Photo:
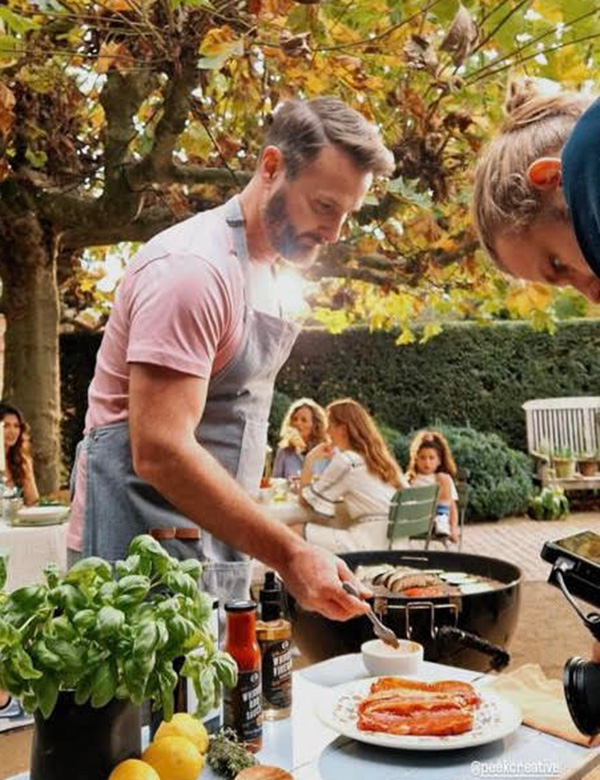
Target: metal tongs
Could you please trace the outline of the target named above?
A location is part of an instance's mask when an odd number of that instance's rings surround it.
[[[397,649],[400,646],[398,638],[392,629],[384,625],[377,616],[369,604],[369,609],[366,615],[373,625],[375,635],[385,643]],[[362,600],[357,591],[349,582],[343,582],[342,586],[346,592],[358,599]]]

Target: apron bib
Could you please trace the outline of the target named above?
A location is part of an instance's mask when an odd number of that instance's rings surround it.
[[[269,314],[252,310],[249,301],[249,259],[242,211],[238,196],[226,203],[225,215],[233,237],[236,254],[244,272],[245,294],[244,325],[241,345],[236,356],[209,383],[205,409],[194,436],[236,480],[241,487],[251,494],[258,489],[263,469],[267,440],[268,419],[276,375],[289,356],[299,330],[299,326]],[[125,557],[132,538],[153,528],[195,527],[194,523],[181,514],[151,486],[136,475],[133,469],[128,421],[94,428],[80,444],[87,449],[87,474],[83,555],[97,555],[112,561]],[[204,559],[218,561],[244,560],[248,557],[202,530],[202,550]],[[191,554],[185,544],[169,542],[170,551],[179,557]]]

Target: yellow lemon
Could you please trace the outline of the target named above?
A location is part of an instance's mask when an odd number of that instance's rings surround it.
[[[175,713],[170,721],[163,721],[157,730],[155,736],[155,741],[168,736],[183,736],[190,740],[198,749],[203,754],[207,752],[209,745],[209,736],[203,723],[189,713]]]
[[[113,770],[109,776],[109,780],[161,780],[156,771],[149,764],[137,759],[128,759],[118,764]]]
[[[162,780],[196,780],[204,766],[205,758],[190,740],[181,736],[167,736],[153,742],[142,755],[142,759],[154,768]]]

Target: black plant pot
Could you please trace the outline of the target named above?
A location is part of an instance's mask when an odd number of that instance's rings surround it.
[[[75,703],[73,693],[61,691],[53,711],[48,719],[44,719],[39,709],[34,713],[35,725],[32,747],[30,779],[36,780],[106,780],[114,767],[120,762],[128,758],[138,758],[141,753],[141,709],[130,702],[114,699],[102,708],[94,709],[89,703],[81,706]]]

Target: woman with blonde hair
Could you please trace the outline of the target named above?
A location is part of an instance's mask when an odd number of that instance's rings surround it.
[[[409,454],[408,478],[411,486],[421,486],[435,484],[439,485],[438,505],[434,521],[436,536],[443,538],[447,537],[453,542],[458,542],[458,494],[454,481],[457,470],[449,445],[445,437],[437,431],[431,430],[423,430],[416,435],[411,444]]]
[[[374,421],[365,408],[351,398],[332,402],[326,409],[330,442],[320,444],[309,452],[305,459],[300,481],[302,502],[324,518],[334,518],[337,506],[342,504],[347,517],[348,527],[338,528],[310,522],[297,525],[292,528],[311,542],[338,553],[359,550],[387,548],[387,526],[390,501],[396,491],[407,484],[398,465],[390,453]],[[312,482],[312,465],[321,458],[331,458],[330,463],[317,480]]]
[[[326,415],[322,407],[310,398],[301,398],[291,404],[287,411],[281,427],[279,444],[274,463],[272,476],[276,478],[283,478],[298,477],[302,470],[305,454],[326,440]]]
[[[600,302],[600,100],[591,104],[591,97],[575,93],[542,94],[532,79],[511,85],[505,106],[507,119],[482,156],[475,172],[474,217],[482,244],[495,262],[504,270],[516,277],[559,286],[572,285],[593,302]]]

